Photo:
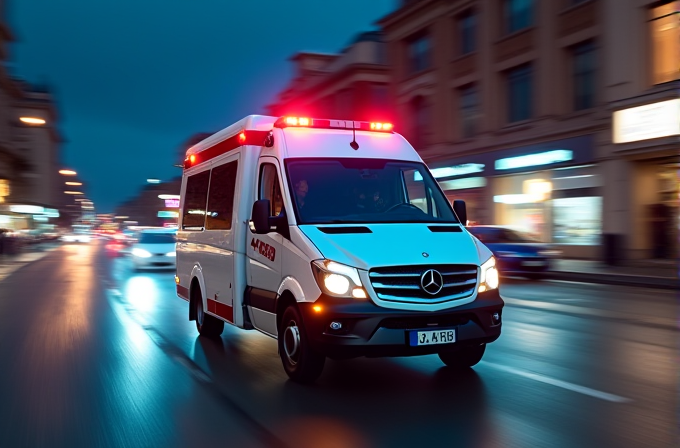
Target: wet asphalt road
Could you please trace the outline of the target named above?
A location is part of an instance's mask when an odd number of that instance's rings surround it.
[[[192,447],[196,446],[329,448],[344,447],[678,447],[678,309],[675,291],[573,283],[505,281],[500,292],[507,301],[502,338],[488,346],[484,361],[464,374],[448,371],[436,356],[409,358],[329,361],[317,385],[303,386],[288,381],[278,358],[275,341],[259,333],[226,327],[220,342],[198,338],[193,322],[187,320],[187,303],[174,295],[173,272],[133,273],[126,258],[106,258],[101,243],[66,245],[0,281],[0,447]]]

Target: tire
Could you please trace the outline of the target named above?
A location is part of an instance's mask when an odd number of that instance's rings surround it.
[[[294,304],[290,304],[284,311],[279,330],[278,337],[278,343],[279,353],[285,370],[290,379],[298,383],[307,384],[314,382],[321,374],[323,370],[325,362],[325,356],[314,351],[311,349],[303,324],[300,312]]]
[[[224,327],[224,321],[204,313],[202,301],[202,297],[200,289],[195,289],[196,293],[192,300],[193,303],[196,308],[196,327],[200,335],[210,338],[217,338],[222,334]]]
[[[456,351],[451,351],[441,352],[438,354],[442,362],[448,366],[453,368],[462,369],[471,367],[477,364],[482,358],[485,352],[486,343],[481,345],[462,348]]]

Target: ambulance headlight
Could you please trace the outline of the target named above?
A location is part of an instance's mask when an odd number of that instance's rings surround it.
[[[151,253],[143,249],[139,248],[133,248],[131,252],[133,256],[139,257],[142,258],[148,258],[152,256]]]
[[[499,284],[499,274],[496,268],[495,264],[495,260],[492,256],[488,261],[481,265],[481,276],[480,281],[479,292],[482,292],[498,288]]]
[[[318,285],[322,291],[330,296],[348,298],[366,298],[367,296],[359,276],[358,269],[329,260],[318,260],[311,263],[312,270]]]

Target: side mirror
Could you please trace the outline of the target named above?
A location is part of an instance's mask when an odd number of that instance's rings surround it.
[[[467,223],[467,217],[466,206],[465,201],[461,200],[454,200],[453,208],[455,213],[461,222],[461,224],[465,227]]]
[[[269,223],[270,205],[270,201],[266,199],[261,199],[254,202],[251,215],[252,219],[255,229],[255,234],[266,234],[270,232],[271,228]]]

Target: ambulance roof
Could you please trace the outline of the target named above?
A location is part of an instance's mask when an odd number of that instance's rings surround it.
[[[406,140],[400,134],[392,132],[381,132],[366,130],[355,130],[356,141],[360,147],[356,150],[349,145],[353,140],[353,133],[351,128],[319,128],[314,125],[306,127],[276,125],[282,130],[284,141],[282,157],[287,158],[312,158],[327,157],[350,158],[375,158],[414,161],[418,162],[422,161],[418,154]],[[250,115],[211,136],[191,147],[187,152],[187,158],[201,152],[237,135],[243,131],[269,131],[273,129],[275,124],[280,118],[276,117],[257,115]],[[341,124],[352,123],[363,123],[364,129],[368,129],[370,123],[332,120]],[[322,120],[310,119],[309,122],[329,122],[329,120]]]

